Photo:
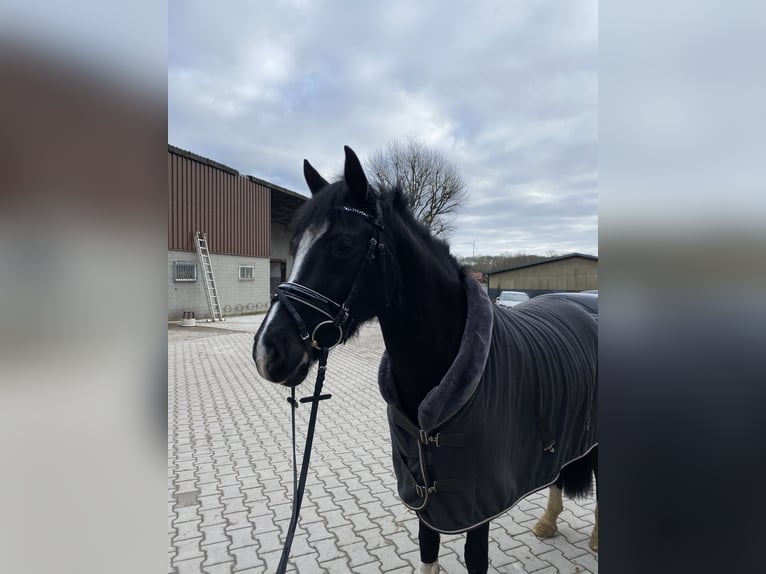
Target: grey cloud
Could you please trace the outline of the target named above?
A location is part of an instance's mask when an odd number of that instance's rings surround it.
[[[221,6],[202,2],[171,2],[169,17],[169,142],[304,193],[300,164],[305,156],[324,173],[337,172],[342,160],[342,145],[349,144],[363,157],[397,137],[418,136],[458,164],[469,186],[469,200],[457,216],[452,245],[457,253],[471,253],[471,243],[487,227],[494,230],[486,249],[544,251],[548,249],[597,252],[597,115],[597,46],[595,2],[505,2],[417,4],[406,2],[373,3],[307,2],[252,3],[241,1]],[[545,202],[534,201],[535,190],[549,190]]]

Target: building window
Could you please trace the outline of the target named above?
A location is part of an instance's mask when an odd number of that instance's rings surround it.
[[[239,265],[239,280],[254,280],[254,266],[247,266]]]
[[[196,263],[176,261],[174,264],[174,282],[193,282],[197,280]]]

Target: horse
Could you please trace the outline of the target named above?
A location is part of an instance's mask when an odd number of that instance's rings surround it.
[[[489,523],[526,495],[550,487],[546,510],[532,531],[545,539],[557,534],[557,518],[563,508],[561,496],[580,497],[591,493],[594,474],[597,482],[597,419],[596,415],[597,295],[549,295],[536,297],[507,311],[492,304],[483,288],[451,254],[447,245],[413,217],[406,197],[400,188],[373,188],[356,154],[346,146],[343,177],[330,184],[304,159],[304,176],[312,197],[295,213],[290,247],[295,260],[288,281],[279,286],[273,304],[255,336],[252,357],[262,378],[291,388],[301,383],[322,350],[350,341],[360,325],[377,317],[386,347],[377,381],[386,402],[400,499],[419,515],[420,573],[437,573],[440,533],[466,532],[465,560],[469,573],[487,572]],[[594,552],[598,547],[598,506],[590,545]],[[491,370],[500,383],[489,383],[485,374]]]

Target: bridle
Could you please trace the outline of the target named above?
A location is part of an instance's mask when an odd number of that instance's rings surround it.
[[[293,461],[293,505],[291,519],[277,571],[282,574],[286,571],[290,550],[298,520],[307,476],[319,402],[331,398],[330,394],[321,394],[329,351],[343,341],[344,333],[350,333],[356,323],[351,312],[365,270],[376,257],[379,261],[384,289],[386,307],[390,303],[386,277],[386,250],[381,238],[384,228],[380,199],[376,199],[374,216],[360,209],[342,205],[339,210],[362,217],[374,227],[364,259],[356,274],[345,300],[340,304],[328,297],[296,282],[284,282],[277,287],[273,300],[281,302],[289,312],[297,327],[299,336],[309,356],[318,351],[319,355],[318,370],[313,395],[299,399],[301,403],[312,403],[299,481],[297,475],[295,428],[295,410],[298,406],[295,396],[295,385],[291,390],[291,396],[286,399],[291,405]],[[305,322],[292,302],[297,302],[318,312],[327,318],[315,325],[310,334]]]

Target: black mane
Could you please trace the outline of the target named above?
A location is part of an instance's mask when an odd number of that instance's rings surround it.
[[[461,266],[451,253],[447,242],[433,235],[425,225],[414,217],[409,207],[409,203],[406,195],[400,186],[389,189],[385,189],[381,196],[392,209],[401,216],[407,226],[416,233],[419,238],[429,247],[433,255],[438,259],[441,266],[446,269],[452,269],[460,278],[466,271],[465,266]]]

